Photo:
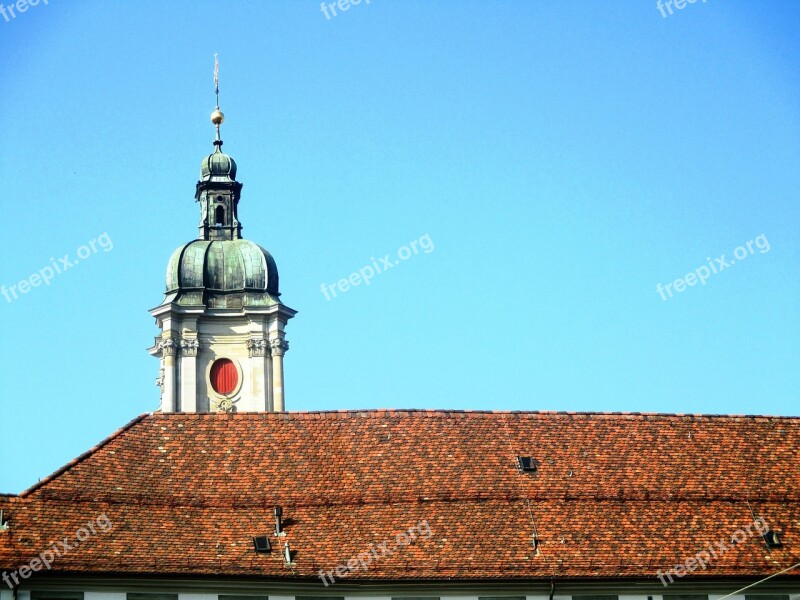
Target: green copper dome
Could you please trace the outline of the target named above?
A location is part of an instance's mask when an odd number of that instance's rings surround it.
[[[237,173],[237,165],[233,158],[221,151],[222,141],[215,142],[216,148],[214,152],[203,159],[201,163],[201,181],[235,181]]]
[[[267,250],[248,240],[195,240],[176,249],[169,260],[166,276],[166,302],[174,302],[181,305],[204,305],[213,307],[268,306],[279,302],[279,281],[276,263]]]

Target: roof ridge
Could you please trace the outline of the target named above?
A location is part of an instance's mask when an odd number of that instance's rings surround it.
[[[94,446],[49,475],[39,481],[19,494],[20,498],[28,497],[32,493],[50,482],[65,472],[94,454],[117,437],[148,417],[153,416],[153,412],[141,414],[122,427],[118,429]]]
[[[36,503],[104,504],[142,507],[147,506],[182,508],[243,510],[256,509],[270,510],[277,505],[294,508],[390,506],[405,505],[446,504],[525,503],[529,501],[551,503],[574,502],[578,503],[643,504],[671,504],[675,503],[698,504],[718,503],[735,505],[756,502],[767,504],[800,505],[800,499],[786,494],[774,494],[754,497],[746,494],[695,494],[676,492],[665,492],[659,495],[642,494],[621,496],[610,493],[508,493],[494,492],[463,494],[449,493],[421,495],[412,493],[369,497],[344,495],[325,499],[312,499],[298,495],[273,496],[268,498],[256,495],[246,497],[240,496],[224,501],[210,494],[166,495],[162,494],[96,493],[48,493],[29,500]]]
[[[707,420],[753,420],[776,421],[800,421],[800,415],[717,414],[713,413],[674,413],[627,411],[561,411],[539,410],[524,411],[520,410],[489,410],[388,408],[390,409],[351,409],[308,411],[262,412],[212,413],[194,413],[182,412],[166,413],[158,412],[146,414],[141,417],[163,418],[218,419],[243,419],[247,418],[284,420],[311,419],[334,419],[363,418],[381,416],[417,416],[431,417],[508,415],[513,416],[610,417],[635,418],[647,419],[655,417],[673,420],[688,421],[700,419]]]

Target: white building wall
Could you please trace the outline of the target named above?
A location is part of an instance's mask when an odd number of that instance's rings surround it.
[[[406,589],[391,595],[354,595],[336,591],[335,584],[324,589],[314,588],[297,595],[320,596],[344,596],[345,600],[391,600],[395,598],[427,596],[438,597],[448,600],[477,600],[481,597],[492,596],[501,597],[518,597],[524,594],[505,591],[487,591],[475,596],[457,595],[449,595],[443,590],[435,592],[417,592]],[[296,600],[296,596],[272,595],[266,590],[255,592],[242,592],[238,590],[207,592],[178,592],[179,600],[218,600],[219,595],[248,595],[257,596],[262,595],[270,600]],[[84,600],[127,600],[127,592],[91,591],[84,591]],[[627,595],[621,594],[618,600],[669,600],[660,594],[640,595]],[[13,596],[10,590],[0,589],[0,600],[12,600]],[[17,600],[31,600],[31,592],[20,590],[17,594]],[[549,600],[549,595],[527,595],[524,600]],[[685,589],[677,590],[665,590],[663,594],[693,594]],[[725,594],[707,594],[703,592],[693,592],[702,595],[708,595],[709,600],[719,600]],[[572,600],[572,595],[554,595],[553,600]],[[155,585],[151,593],[165,593],[163,586]],[[613,591],[598,589],[596,595],[614,595]],[[764,595],[786,595],[786,593],[761,591]],[[744,594],[732,596],[730,600],[745,600]],[[135,591],[139,593],[149,593],[139,584]],[[788,595],[794,599],[800,592],[800,582],[797,591]],[[52,586],[46,585],[42,589],[53,590]],[[591,595],[591,592],[582,592],[578,595]]]

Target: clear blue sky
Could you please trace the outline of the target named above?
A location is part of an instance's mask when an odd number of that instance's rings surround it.
[[[42,2],[6,21],[0,16],[0,106],[4,115],[1,169],[5,250],[0,285],[13,286],[106,232],[114,249],[82,250],[85,260],[10,302],[0,295],[0,352],[4,373],[0,446],[0,491],[19,492],[83,452],[140,413],[158,409],[157,360],[145,353],[158,330],[147,311],[162,301],[165,265],[173,249],[195,237],[199,215],[193,196],[201,158],[212,150],[213,52],[220,53],[224,147],[239,163],[245,235],[271,250],[279,265],[284,302],[300,312],[287,329],[286,385],[289,410],[412,408],[797,414],[800,395],[800,258],[798,240],[800,181],[800,2],[698,1],[663,17],[652,0],[602,2],[370,0],[327,19],[317,1]],[[320,289],[427,234],[435,247],[328,301]],[[728,263],[739,245],[748,256],[678,293],[674,282],[724,254]]]

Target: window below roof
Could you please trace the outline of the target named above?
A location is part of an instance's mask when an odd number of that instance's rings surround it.
[[[664,600],[708,600],[708,595],[687,595],[669,594],[665,594],[662,596]]]
[[[295,596],[296,600],[344,600],[344,596],[338,597],[340,596]]]
[[[526,596],[492,596],[488,597],[484,596],[479,598],[478,600],[526,600]]]
[[[268,596],[264,595],[265,596],[243,595],[219,595],[217,600],[268,600]]]
[[[574,600],[619,600],[619,595],[575,595],[571,597]]]
[[[31,600],[84,600],[84,592],[69,592],[47,591],[31,591]]]
[[[790,600],[790,596],[788,595],[745,595],[745,600]]]
[[[178,600],[180,595],[176,594],[149,593],[128,593],[126,596],[127,600]]]

